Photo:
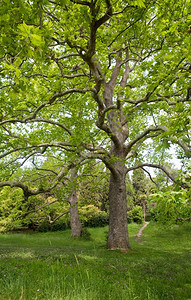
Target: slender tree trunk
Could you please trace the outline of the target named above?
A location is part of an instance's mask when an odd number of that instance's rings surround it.
[[[127,210],[126,187],[125,179],[126,173],[126,169],[125,165],[117,166],[115,174],[111,174],[110,178],[109,195],[109,210],[110,214],[109,219],[109,226],[108,245],[107,243],[108,249],[120,249],[129,250],[130,246],[128,234],[127,219]]]
[[[146,220],[146,204],[144,199],[143,201],[143,210],[144,220],[144,224]]]
[[[72,184],[73,184],[71,192],[71,196],[69,201],[70,205],[70,224],[72,233],[71,234],[72,237],[80,237],[82,232],[82,225],[79,218],[78,207],[78,201],[77,194],[75,186],[75,182],[77,178],[77,173],[75,168],[73,168],[71,173],[72,177]]]

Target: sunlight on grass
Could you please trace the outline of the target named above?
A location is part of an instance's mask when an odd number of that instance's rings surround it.
[[[27,258],[34,258],[35,256],[33,252],[29,250],[30,251],[26,251],[25,249],[25,251],[21,249],[19,250],[20,249],[16,250],[10,252],[9,250],[8,254],[6,250],[6,253],[2,254],[1,257],[5,257],[18,258],[26,259]]]
[[[79,257],[85,260],[90,261],[94,260],[98,260],[98,257],[94,256],[84,255],[85,254],[80,254]]]
[[[57,300],[62,299],[75,300],[109,300],[162,300],[175,299],[188,300],[190,296],[191,282],[191,274],[190,233],[191,225],[172,228],[163,228],[152,223],[145,229],[140,244],[135,238],[140,226],[135,224],[130,224],[129,228],[132,250],[127,252],[115,251],[107,251],[106,246],[106,236],[108,228],[90,228],[92,240],[87,242],[82,239],[72,239],[69,231],[49,233],[39,233],[30,235],[18,234],[7,234],[0,235],[0,300],[29,300],[38,299]]]

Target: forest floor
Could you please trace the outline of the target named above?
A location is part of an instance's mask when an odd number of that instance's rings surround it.
[[[191,300],[191,224],[180,226],[164,227],[151,222],[143,229],[141,237],[142,243],[136,242],[136,237],[142,225],[129,224],[130,241],[132,249],[125,253],[118,250],[109,252],[106,248],[106,240],[108,228],[89,228],[92,240],[72,239],[70,231],[27,234],[22,233],[16,234],[0,234],[0,300],[31,300],[35,299],[52,300],[147,300]]]

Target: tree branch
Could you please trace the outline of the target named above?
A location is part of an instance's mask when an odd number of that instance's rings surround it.
[[[59,122],[51,120],[49,120],[41,118],[38,118],[30,120],[26,123],[29,123],[42,122],[58,126],[60,127],[69,133],[69,135],[72,135],[72,133],[70,129],[68,128],[63,124]]]
[[[113,10],[112,12],[112,5],[110,1],[111,0],[105,0],[107,6],[107,10],[105,14],[105,15],[95,22],[95,28],[96,30],[103,24],[108,20],[111,18]]]
[[[112,90],[113,90],[116,84],[117,79],[119,75],[121,68],[122,56],[122,52],[120,51],[117,52],[117,57],[115,65],[113,70],[112,73],[110,80],[108,84]]]
[[[142,167],[141,167],[144,172],[147,173],[151,181],[152,182],[158,187],[157,183],[154,181],[150,173],[151,172],[149,172],[145,169]]]
[[[141,17],[140,17],[134,21],[125,28],[120,32],[119,32],[109,45],[107,46],[108,48],[111,47],[112,44],[116,41],[118,37],[131,27],[139,21],[141,20],[142,16],[141,14]]]
[[[176,181],[174,177],[168,172],[166,168],[160,165],[156,164],[147,163],[143,163],[138,165],[137,166],[129,167],[127,171],[127,172],[138,169],[139,168],[147,167],[156,168],[162,170],[172,181],[172,182],[176,183]]]
[[[150,127],[146,129],[146,130],[141,133],[137,135],[137,137],[130,142],[126,147],[127,151],[126,149],[126,153],[130,152],[130,151],[133,146],[134,145],[142,139],[146,137],[150,132],[159,131],[165,132],[163,131],[165,131],[165,127],[161,126],[157,126],[155,127]]]
[[[84,5],[90,7],[91,3],[87,1],[73,0],[69,0],[72,2],[76,4]]]
[[[2,120],[0,123],[0,125],[2,125],[6,123],[14,123],[18,122],[22,123],[26,123],[36,118],[37,115],[39,111],[48,105],[49,105],[53,104],[55,100],[69,94],[76,93],[80,93],[84,94],[90,90],[86,88],[84,89],[73,88],[62,92],[54,93],[47,102],[45,102],[39,105],[32,114],[31,116],[27,117],[22,120],[16,118],[14,119]],[[65,130],[67,130],[66,128]]]

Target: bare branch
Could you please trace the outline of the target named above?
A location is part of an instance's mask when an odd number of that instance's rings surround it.
[[[103,152],[97,153],[92,152],[86,153],[82,153],[81,156],[82,157],[84,161],[94,159],[102,161],[107,167],[115,176],[116,172],[116,171],[112,163],[111,161],[110,163],[110,157],[109,153],[105,150],[103,148]]]
[[[162,166],[157,164],[147,163],[144,163],[131,167],[128,168],[127,172],[138,169],[139,168],[147,167],[156,168],[162,170],[172,181],[172,182],[176,183],[176,181],[172,174],[170,174],[166,168]]]
[[[126,5],[122,10],[117,12],[113,12],[113,16],[116,15],[122,14],[127,8],[135,8],[135,6],[131,5]]]
[[[158,126],[154,127],[150,127],[146,129],[141,133],[137,135],[135,139],[134,139],[126,146],[127,152],[128,153],[131,149],[133,146],[134,145],[142,139],[146,137],[150,132],[154,132],[159,131],[163,132],[167,129],[165,127],[161,126]]]
[[[40,76],[41,77],[48,78],[48,75],[47,75],[40,73],[36,73],[32,74],[29,74],[31,75],[25,74],[25,77],[29,78],[34,77]]]
[[[32,213],[36,213],[37,212],[43,208],[53,204],[59,201],[57,198],[56,200],[55,200],[51,202],[46,203],[41,206],[38,206],[38,208],[34,210],[28,211],[23,214],[24,215]]]
[[[71,53],[67,54],[57,57],[54,58],[59,61],[59,60],[66,59],[70,57],[75,57],[76,56],[80,57],[80,54],[78,53]]]
[[[129,57],[129,53],[128,49],[126,49],[126,53],[125,66],[125,70],[120,83],[120,86],[123,88],[126,86],[128,78],[129,78],[129,75],[131,70],[129,66],[129,62],[130,58]]]
[[[98,116],[98,120],[97,120],[96,124],[98,127],[99,128],[104,130],[105,132],[110,133],[112,132],[109,132],[109,128],[108,127],[107,129],[108,125],[104,123],[105,119],[105,117],[106,113],[114,109],[114,110],[118,108],[114,105],[110,105],[112,106],[109,106],[103,110],[104,111],[99,112]]]
[[[95,153],[96,155],[96,153],[100,155],[101,154],[106,154],[106,152],[104,148],[97,146],[96,146],[89,144],[82,144],[83,147],[88,150]],[[83,157],[85,157],[84,154]]]
[[[185,154],[187,158],[191,158],[191,144],[190,146],[185,143],[179,139],[176,141],[176,138],[175,139],[172,137],[171,136],[170,140],[173,141],[175,140],[175,144],[176,143],[183,149]]]
[[[21,182],[17,181],[13,182],[9,181],[3,181],[1,182],[0,183],[0,187],[9,186],[12,188],[17,187],[22,189],[25,197],[25,200],[29,198],[28,197],[32,195],[36,195],[43,192],[42,190],[38,189],[29,189],[29,187],[25,184]]]
[[[95,26],[96,30],[103,24],[108,20],[109,20],[112,15],[112,5],[110,1],[111,0],[105,0],[107,6],[107,10],[105,14],[105,15],[95,22]]]
[[[33,158],[33,162],[32,162],[36,170],[42,171],[45,172],[50,172],[57,176],[59,174],[53,170],[49,169],[41,168],[39,168],[35,163]]]
[[[152,182],[158,187],[157,183],[154,181],[149,171],[148,171],[144,168],[142,166],[143,171],[148,174],[149,177],[151,181]]]
[[[98,93],[98,91],[94,88],[91,89],[92,95],[92,96],[98,105],[99,112],[102,112],[104,109],[104,104],[102,99]]]
[[[69,210],[67,211],[66,211],[56,217],[54,220],[50,221],[50,224],[52,224],[56,222],[56,220],[57,220],[61,217],[66,214],[69,214],[70,212],[70,210]]]
[[[17,187],[22,189],[23,191],[25,200],[26,200],[31,196],[40,194],[49,192],[57,186],[64,176],[72,166],[70,164],[67,168],[63,167],[59,173],[57,175],[53,181],[52,185],[51,185],[47,188],[43,188],[41,187],[33,189],[30,189],[28,185],[19,181],[13,181],[15,182],[9,181],[4,181],[0,182],[0,187],[9,186],[12,188]]]
[[[33,150],[39,148],[39,149],[42,148],[42,150],[39,150],[39,153],[43,154],[45,150],[49,147],[57,147],[62,149],[66,149],[66,147],[67,147],[71,148],[66,150],[70,151],[74,151],[74,147],[75,148],[77,147],[68,142],[56,141],[57,142],[44,143],[30,146],[22,147],[15,148],[4,153],[0,155],[0,159],[9,155],[15,152],[18,152],[24,150]]]
[[[111,47],[112,44],[116,41],[118,37],[131,27],[139,21],[141,20],[142,16],[141,14],[141,17],[140,17],[130,24],[120,32],[119,32],[113,40],[107,47]]]
[[[66,95],[74,93],[80,93],[84,94],[90,90],[86,88],[85,89],[81,89],[73,88],[74,89],[69,89],[65,91],[56,93],[50,97],[51,98],[47,101],[49,102],[45,102],[39,105],[32,114],[31,116],[27,117],[26,118],[22,120],[18,119],[17,118],[13,119],[4,120],[0,122],[0,125],[2,125],[6,123],[14,123],[18,122],[22,123],[26,123],[31,120],[36,118],[37,115],[39,111],[45,107],[54,103],[57,98],[60,98]]]
[[[75,0],[69,0],[72,2],[76,4],[84,5],[90,7],[91,3],[87,1]]]
[[[49,120],[41,118],[36,118],[38,119],[33,119],[28,121],[27,123],[43,122],[46,123],[58,126],[60,127],[69,133],[69,135],[72,135],[72,133],[70,129],[68,128],[63,124],[59,122],[51,120]]]
[[[122,56],[122,52],[120,51],[118,51],[115,65],[112,73],[111,78],[108,84],[109,84],[109,85],[112,89],[113,90],[116,84],[117,79],[119,75],[121,68]]]
[[[118,138],[117,137],[112,131],[110,127],[105,123],[104,124],[104,119],[100,118],[98,118],[98,120],[96,122],[97,127],[101,129],[106,132],[108,136],[109,136],[116,146],[116,147],[120,148],[121,146],[121,145]]]
[[[11,131],[4,126],[1,127],[8,133],[7,137],[8,136],[15,139],[20,139],[26,142],[28,142],[30,141],[22,136],[18,136],[11,133]]]
[[[20,147],[19,148],[15,148],[4,153],[0,155],[0,159],[5,157],[8,156],[8,155],[18,151],[26,149],[27,148]]]
[[[2,87],[1,85],[0,90],[4,88],[11,87],[11,84],[3,86]]]
[[[90,90],[88,89],[82,89],[72,88],[74,89],[69,89],[65,91],[57,93],[56,93],[50,98],[48,103],[51,104],[58,98],[62,97],[69,94],[76,93],[80,93],[84,94],[88,91]]]

